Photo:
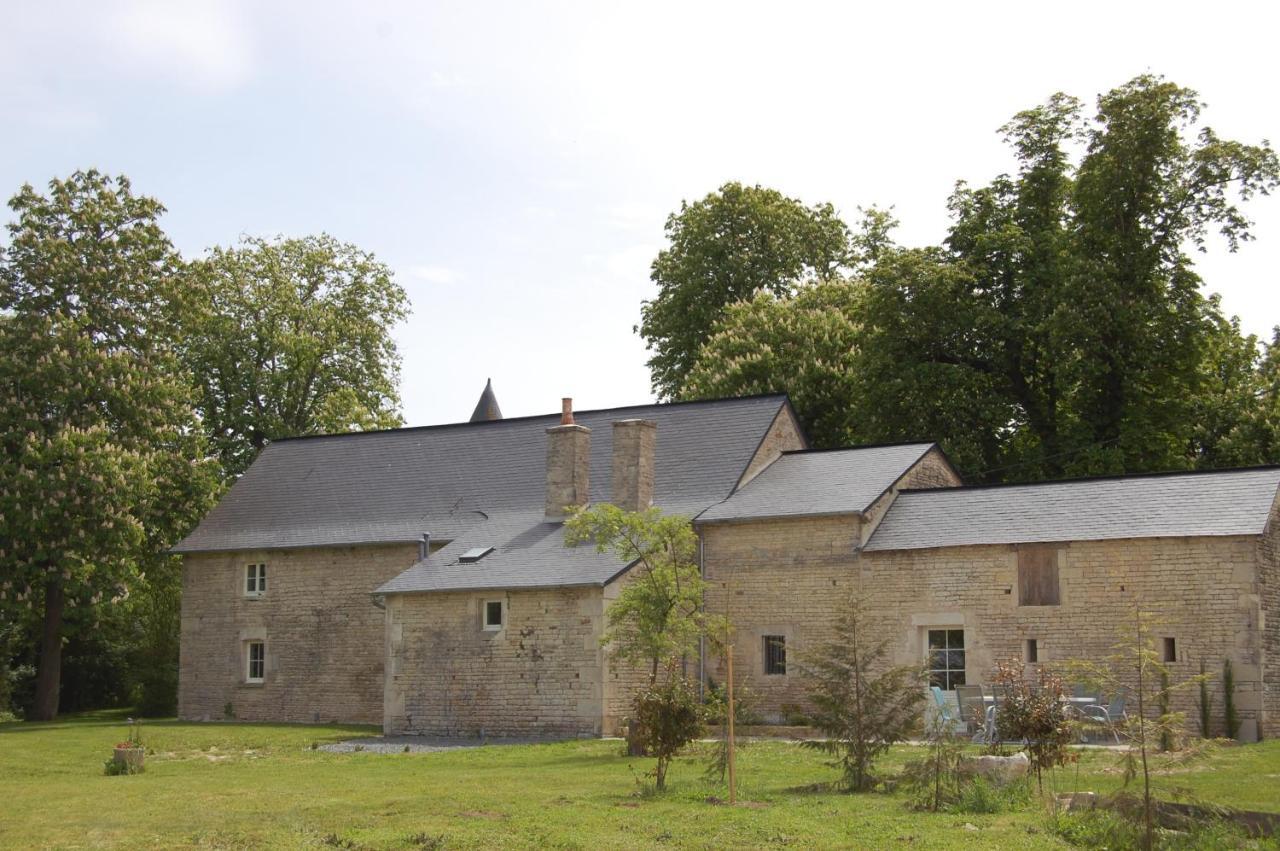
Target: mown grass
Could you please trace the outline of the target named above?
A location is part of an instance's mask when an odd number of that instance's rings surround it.
[[[150,722],[142,727],[148,753],[146,774],[104,777],[101,766],[125,731],[120,714],[100,713],[47,724],[0,724],[0,846],[28,848],[255,848],[259,847],[422,848],[848,847],[1065,848],[1038,805],[999,814],[931,814],[912,811],[903,794],[847,795],[826,788],[837,776],[818,754],[784,742],[754,743],[739,757],[740,797],[746,803],[733,807],[711,802],[725,791],[702,777],[705,759],[696,753],[677,761],[665,796],[644,794],[637,779],[652,766],[649,760],[621,756],[617,741],[583,741],[423,754],[324,753],[311,746],[375,732],[362,727]],[[1162,794],[1183,790],[1195,797],[1232,806],[1280,811],[1280,742],[1224,749],[1159,781]],[[1059,791],[1115,789],[1122,782],[1112,753],[1088,752],[1077,767],[1058,772],[1050,781]],[[919,750],[904,746],[893,751],[883,767],[889,774]]]

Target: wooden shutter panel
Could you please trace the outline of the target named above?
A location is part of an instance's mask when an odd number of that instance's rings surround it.
[[[1018,550],[1019,605],[1059,605],[1058,550],[1051,547],[1025,547]]]

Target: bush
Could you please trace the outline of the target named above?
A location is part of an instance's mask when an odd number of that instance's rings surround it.
[[[1075,734],[1068,712],[1063,681],[1059,675],[1038,667],[1036,683],[1028,682],[1024,676],[1022,660],[1014,659],[998,664],[996,682],[1004,695],[998,706],[996,722],[1004,741],[1022,741],[1037,779],[1037,783],[1042,789],[1042,771],[1064,764],[1077,758],[1068,748]]]
[[[634,701],[634,720],[647,752],[658,760],[653,773],[656,791],[665,790],[666,776],[671,760],[680,750],[703,734],[705,727],[704,709],[695,690],[685,678],[672,671],[666,681],[648,686],[639,692]]]
[[[809,698],[814,707],[813,724],[828,736],[824,741],[805,741],[801,745],[835,755],[832,765],[841,769],[845,786],[852,792],[871,790],[877,782],[872,772],[875,761],[896,742],[902,741],[919,728],[925,697],[923,668],[918,666],[887,667],[888,633],[875,630],[867,624],[863,597],[857,593],[851,596],[835,624],[833,640],[820,645],[802,658],[801,669],[810,680]]]

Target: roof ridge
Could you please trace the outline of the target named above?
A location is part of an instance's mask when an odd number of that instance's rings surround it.
[[[529,415],[518,417],[509,417],[499,420],[475,422],[464,421],[392,428],[318,434],[301,435],[272,439],[269,444],[327,438],[343,438],[377,434],[384,434],[472,427],[478,428],[499,426],[506,424],[531,421],[541,419],[559,419],[560,413]],[[613,407],[575,411],[573,415],[578,416],[644,408],[667,408],[776,398],[780,400],[789,400],[786,393],[762,393],[743,396],[624,405]]]
[[[803,449],[793,450],[783,450],[781,455],[813,454],[870,449],[903,447],[910,446],[937,446],[937,441],[903,441],[899,442],[871,443],[867,444],[854,444],[837,447]]]
[[[960,491],[1006,489],[1022,487],[1034,487],[1095,482],[1177,477],[1182,476],[1204,476],[1216,474],[1228,474],[1274,470],[1280,470],[1280,464],[1192,470],[1175,470],[1093,476],[1085,476],[1060,479],[1027,482],[1001,483],[969,484],[938,488],[904,488],[899,490],[899,494],[918,493],[938,493]]]

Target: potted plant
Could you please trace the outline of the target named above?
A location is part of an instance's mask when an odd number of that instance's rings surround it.
[[[129,717],[128,722],[129,726],[127,739],[115,745],[110,767],[115,770],[110,773],[121,774],[130,774],[141,773],[144,769],[145,749],[142,742],[139,730],[139,722]]]

